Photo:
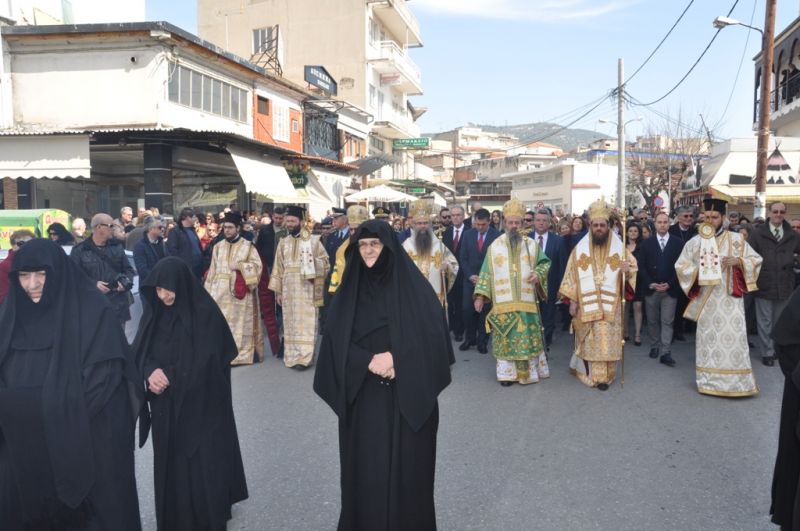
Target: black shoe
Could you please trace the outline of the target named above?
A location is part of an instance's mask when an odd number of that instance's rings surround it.
[[[463,334],[459,335],[454,335],[454,340],[457,342],[463,341]]]
[[[666,355],[662,355],[660,359],[660,363],[667,365],[670,367],[674,367],[676,364],[675,360],[672,358],[670,354],[664,354]]]
[[[625,335],[627,336],[624,336],[624,339],[626,342],[629,341],[630,337],[629,339],[629,336]]]
[[[649,353],[649,357],[653,359],[657,358],[659,356],[659,352],[658,349],[654,348],[651,348]]]
[[[772,367],[773,365],[774,367],[775,357],[763,357],[762,359],[762,363],[766,366]]]
[[[601,391],[605,391],[609,389],[609,385],[605,383],[601,383],[597,385],[597,389]]]
[[[501,380],[500,385],[504,387],[508,387],[512,386],[514,382],[510,381],[502,381]]]
[[[469,350],[470,348],[475,346],[475,342],[468,339],[462,343],[458,346],[458,350],[464,351],[465,350]]]
[[[299,365],[295,365],[291,367],[291,368],[300,372],[307,370],[310,367],[308,366]]]
[[[482,343],[477,346],[477,349],[480,354],[487,354],[488,352],[488,348],[486,344],[484,343]]]
[[[686,337],[682,334],[676,334],[675,333],[674,340],[679,341],[686,341]]]
[[[641,340],[635,340],[634,343],[635,346],[641,346],[642,344]]]

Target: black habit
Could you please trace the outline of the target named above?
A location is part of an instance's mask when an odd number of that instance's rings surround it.
[[[437,396],[450,382],[450,367],[454,358],[444,312],[432,288],[399,244],[390,226],[379,219],[363,223],[353,236],[346,252],[346,265],[342,282],[332,301],[315,374],[314,390],[338,414],[342,496],[339,529],[373,531],[435,530],[434,483],[438,413]],[[374,354],[388,351],[392,353],[396,378],[389,381],[368,371],[368,366]],[[360,238],[380,238],[384,247],[374,266],[369,269],[364,263],[357,248]]]
[[[145,443],[152,422],[154,461],[155,500],[158,529],[162,531],[218,531],[231,517],[231,505],[248,498],[247,489],[232,405],[230,363],[237,355],[237,348],[229,327],[218,306],[184,262],[176,257],[168,257],[158,262],[140,288],[145,312],[133,347],[145,381],[156,369],[161,368],[169,381],[167,389],[159,395],[147,392],[148,408],[143,409],[140,419],[140,446]],[[175,292],[174,304],[167,306],[157,297],[156,286]]]
[[[780,525],[781,529],[792,530],[800,529],[800,470],[800,288],[794,292],[774,326],[772,334],[779,363],[785,378],[780,420],[779,443],[772,485],[772,505],[770,511],[774,523]]]
[[[11,288],[0,311],[0,501],[0,527],[5,531],[58,530],[137,531],[141,529],[134,466],[134,427],[143,389],[121,326],[106,298],[56,243],[37,238],[16,253],[9,277]],[[19,283],[19,272],[46,271],[46,277],[40,302],[34,303]]]

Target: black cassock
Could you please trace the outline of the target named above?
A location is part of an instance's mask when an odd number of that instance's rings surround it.
[[[143,281],[141,290],[145,313],[134,346],[143,375],[148,378],[157,367],[163,370],[170,383],[161,396],[147,392],[148,409],[140,417],[140,445],[144,444],[150,427],[153,433],[155,500],[158,529],[162,531],[218,531],[231,517],[231,505],[248,498],[247,489],[232,405],[230,373],[230,363],[238,353],[228,325],[216,304],[183,262],[175,257],[167,257],[157,263],[150,275]],[[174,305],[166,306],[157,298],[155,287],[165,288],[176,293]]]
[[[314,390],[332,407],[339,417],[341,480],[341,512],[338,526],[340,530],[398,531],[435,529],[434,486],[437,432],[439,419],[437,395],[450,381],[449,366],[454,360],[444,313],[432,288],[400,246],[388,225],[381,221],[371,221],[362,225],[354,236],[348,251],[344,277],[332,303],[315,375]],[[379,237],[385,247],[373,268],[367,268],[359,255],[357,241],[361,238]],[[368,366],[374,354],[388,351],[393,355],[396,380],[386,380],[368,371]]]
[[[772,505],[770,511],[774,523],[780,525],[781,529],[794,530],[800,529],[800,430],[800,290],[795,290],[786,307],[775,324],[772,334],[780,366],[785,378],[780,420],[779,443],[772,485]]]
[[[0,528],[5,531],[30,530],[140,530],[140,524],[134,465],[134,433],[135,415],[141,401],[141,384],[121,327],[106,299],[55,243],[34,239],[15,255],[8,301],[0,309],[0,489]],[[18,271],[47,271],[44,292],[39,303],[33,303],[21,287],[17,278]]]

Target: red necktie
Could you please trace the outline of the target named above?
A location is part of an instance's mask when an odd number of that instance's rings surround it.
[[[453,248],[456,249],[458,248],[459,244],[459,229],[455,228],[457,229],[454,229],[455,234],[453,242]]]
[[[480,232],[479,237],[478,244],[478,248],[479,252],[482,252],[484,243],[484,234]]]
[[[544,246],[543,237],[542,235],[539,235],[538,240],[539,245],[542,250],[544,250]]]

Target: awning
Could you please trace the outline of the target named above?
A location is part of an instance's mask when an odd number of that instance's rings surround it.
[[[343,174],[330,172],[313,166],[310,172],[316,176],[321,186],[326,191],[326,195],[330,197],[333,206],[339,206],[340,198],[343,198],[347,189],[350,185],[352,180],[352,176]]]
[[[732,203],[753,203],[755,195],[755,185],[721,185],[712,185],[710,189],[714,197],[718,197],[726,200]],[[766,190],[767,198],[767,202],[779,201],[788,204],[800,204],[800,185],[767,185]]]
[[[407,194],[384,185],[380,185],[375,187],[369,188],[348,196],[344,199],[349,202],[360,202],[364,201],[371,202],[384,202],[388,203],[397,202],[406,202],[415,201],[418,197]]]
[[[400,163],[399,159],[390,155],[382,154],[377,154],[375,155],[360,159],[353,162],[358,167],[357,174],[362,176],[371,174],[384,166],[391,164]]]
[[[227,149],[231,155],[247,191],[263,196],[275,202],[288,203],[294,203],[301,202],[285,168],[277,159],[265,156],[256,151],[228,144]]]
[[[84,134],[77,135],[5,136],[0,141],[0,178],[58,178],[76,177],[90,178],[90,159],[89,136]]]

